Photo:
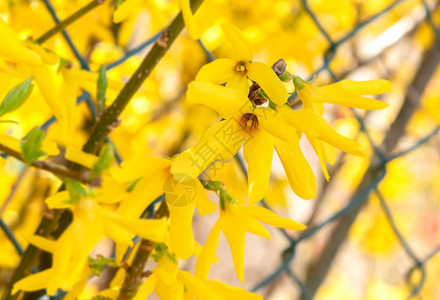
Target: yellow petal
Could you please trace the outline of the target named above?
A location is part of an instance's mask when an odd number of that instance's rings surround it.
[[[190,5],[190,0],[179,0],[179,2],[182,12],[183,17],[187,31],[189,37],[195,40],[199,39],[200,37],[200,32],[194,18]]]
[[[247,291],[243,288],[228,285],[224,283],[217,280],[211,280],[207,282],[209,287],[218,294],[222,296],[224,299],[233,300],[263,300],[263,297],[261,296]]]
[[[303,110],[295,111],[285,106],[279,107],[280,111],[287,123],[291,125],[301,132],[304,132],[309,140],[312,138],[316,138],[342,150],[343,151],[354,155],[363,156],[364,154],[360,149],[361,145],[357,142],[341,135],[337,132],[328,124],[326,120],[317,114],[309,110]]]
[[[171,163],[171,161],[163,158],[151,157],[143,157],[139,158],[135,158],[123,161],[120,168],[111,168],[110,171],[111,174],[115,180],[121,183],[130,182],[138,179],[145,176],[161,174],[164,173]]]
[[[324,154],[322,144],[324,144],[312,138],[310,138],[309,141],[316,153],[319,159],[320,165],[323,172],[326,180],[329,181],[330,178],[325,162]]]
[[[0,54],[11,60],[21,62],[32,65],[36,65],[41,64],[41,58],[34,52],[27,48],[22,45],[16,34],[6,23],[3,19],[0,19],[0,35],[2,38],[2,45],[0,48]]]
[[[282,228],[296,230],[302,230],[306,228],[306,226],[292,220],[293,219],[285,218],[281,217],[276,214],[268,209],[259,206],[255,206],[249,207],[241,206],[236,209],[240,212],[267,224],[277,227]]]
[[[127,195],[125,199],[121,202],[117,210],[118,213],[126,217],[137,218],[141,215],[144,210],[156,199],[163,193],[162,189],[165,181],[169,174],[166,175],[160,172],[159,172],[154,175],[147,176],[139,181],[136,185],[133,191]]]
[[[276,138],[275,143],[275,148],[279,156],[282,163],[291,187],[294,192],[300,197],[304,199],[310,199],[316,196],[316,180],[314,175],[300,148],[298,140],[291,142],[287,142]]]
[[[179,276],[182,280],[185,286],[188,290],[194,297],[195,299],[200,300],[227,300],[222,297],[210,289],[210,288],[205,281],[200,279],[185,271],[180,271]]]
[[[197,144],[184,152],[174,157],[171,167],[171,172],[173,176],[185,174],[189,175],[191,178],[195,178],[216,160],[226,160],[232,158],[238,151],[241,147],[244,137],[244,133],[239,124],[235,119],[230,119],[219,122],[208,129]]]
[[[54,66],[58,63],[60,59],[57,55],[52,52],[47,50],[42,46],[40,44],[36,44],[36,43],[29,40],[22,41],[26,47],[31,50],[40,57],[41,61],[45,64]]]
[[[309,83],[304,83],[304,89],[298,93],[300,99],[317,103],[330,103],[334,104],[347,106],[355,108],[364,109],[382,109],[388,106],[388,104],[384,102],[378,100],[360,96],[359,94],[349,92],[340,86],[334,84],[317,88]]]
[[[81,279],[76,283],[68,293],[64,296],[63,300],[74,300],[78,299],[81,293],[82,293],[86,286],[90,276],[93,274],[87,265],[87,270],[83,272]]]
[[[193,254],[194,246],[194,241],[192,225],[192,220],[195,208],[195,203],[193,202],[183,207],[176,207],[172,205],[169,205],[167,200],[170,215],[169,218],[169,227],[170,247],[177,257],[185,260],[189,258]]]
[[[60,287],[61,281],[67,281],[65,277],[67,272],[71,272],[70,267],[71,267],[70,261],[72,258],[72,254],[75,241],[74,238],[83,237],[84,231],[80,232],[73,227],[78,228],[81,224],[76,223],[75,225],[73,222],[65,232],[62,235],[57,242],[57,246],[54,250],[52,258],[52,264],[53,274],[54,278],[47,283],[47,294],[51,295],[55,293],[58,289]],[[79,245],[74,246],[82,250],[78,251],[82,253],[91,251],[91,248],[82,247]],[[78,236],[74,235],[78,234]]]
[[[195,268],[195,275],[202,279],[207,279],[211,265],[217,261],[216,252],[220,235],[220,231],[221,229],[220,225],[220,221],[217,221],[211,229],[211,231],[198,257]]]
[[[62,142],[67,145],[70,143],[70,139],[79,126],[81,121],[80,112],[77,107],[76,102],[77,93],[79,89],[79,80],[73,76],[72,71],[71,73],[72,68],[61,67],[62,81],[61,86],[59,92],[59,98],[62,99],[65,105],[66,113],[66,121],[69,125],[69,135],[61,137]]]
[[[250,204],[252,205],[261,200],[268,190],[271,170],[274,145],[274,137],[262,130],[258,130],[245,142],[243,149],[244,157],[248,165],[248,178],[249,200]]]
[[[228,212],[226,212],[220,219],[221,228],[227,240],[230,247],[234,265],[237,276],[240,281],[244,282],[244,259],[245,241],[245,237],[247,225],[246,220],[240,216],[234,215]]]
[[[249,81],[247,77],[243,74],[234,74],[227,82],[226,87],[241,91],[243,94],[247,96],[249,93]]]
[[[53,269],[48,269],[38,273],[28,276],[20,280],[14,284],[12,292],[12,295],[16,294],[19,290],[31,292],[29,291],[35,291],[40,290],[45,288],[48,282],[52,279],[53,275]]]
[[[71,146],[67,146],[65,156],[66,159],[86,167],[90,169],[93,168],[93,167],[98,160],[98,157],[94,155],[84,152]]]
[[[119,23],[124,20],[134,11],[138,11],[138,6],[140,6],[142,2],[142,0],[127,0],[120,4],[119,6],[116,10],[113,15],[113,22],[115,23]]]
[[[167,229],[167,222],[166,218],[156,219],[132,219],[120,217],[116,215],[109,217],[116,223],[125,229],[145,239],[151,240],[157,242],[163,242],[166,235]]]
[[[195,182],[197,187],[197,191],[195,197],[195,203],[198,210],[201,216],[206,216],[204,215],[210,214],[216,211],[217,209],[217,205],[211,201],[210,201],[208,196],[203,186],[200,182],[200,181],[196,179]]]
[[[13,150],[19,153],[21,153],[21,151],[20,140],[4,134],[0,134],[0,143]]]
[[[230,43],[232,47],[233,51],[234,58],[239,61],[247,62],[252,60],[254,53],[252,48],[249,42],[238,28],[234,26],[229,23],[225,23],[222,25],[222,29],[227,39]]]
[[[261,128],[269,133],[274,136],[287,141],[293,141],[297,138],[296,134],[296,130],[285,121],[281,115],[276,111],[272,109],[263,107],[259,107],[254,110],[254,114],[258,117],[258,121]]]
[[[237,90],[206,82],[198,81],[194,81],[188,85],[187,97],[188,101],[205,105],[218,112],[220,116],[226,119],[233,117],[237,119],[243,114],[252,111],[252,105],[246,95]]]
[[[114,222],[107,220],[104,223],[104,233],[107,237],[120,244],[131,246],[133,245],[133,243],[132,239],[133,239],[135,235],[127,230],[123,228]]]
[[[46,199],[46,203],[50,209],[62,209],[72,207],[72,203],[69,203],[70,199],[70,195],[68,191],[61,191],[51,196]]]
[[[29,243],[42,250],[48,252],[52,253],[54,250],[56,245],[56,241],[50,240],[41,236],[37,235],[33,235],[27,238],[29,242]]]
[[[268,230],[261,224],[254,219],[248,216],[244,216],[246,220],[247,224],[247,231],[254,234],[261,236],[270,240],[271,238],[271,236]]]
[[[133,300],[144,300],[148,298],[148,297],[153,291],[157,283],[158,279],[158,278],[155,272],[153,270],[153,272],[141,286]]]
[[[57,144],[53,141],[52,141],[45,139],[42,144],[42,150],[46,155],[51,156],[55,156],[59,154],[59,150]]]
[[[331,165],[334,165],[336,161],[336,152],[334,147],[330,145],[325,143],[320,143],[322,144],[323,154],[325,161]]]
[[[227,58],[219,58],[209,63],[204,65],[199,71],[196,77],[195,81],[204,81],[216,84],[221,84],[226,82],[235,75],[235,68],[237,63],[231,59]]]
[[[260,62],[254,62],[246,65],[247,72],[247,76],[252,80],[258,83],[258,84],[270,98],[270,100],[279,105],[285,104],[289,95],[286,88],[282,82],[271,68],[265,64]]]
[[[362,95],[373,95],[380,94],[388,92],[391,92],[391,83],[387,80],[378,80],[358,81],[346,80],[342,80],[334,84],[342,88],[351,93]]]
[[[177,264],[169,259],[165,254],[158,262],[157,267],[155,271],[158,276],[158,281],[155,290],[160,299],[170,299],[183,300],[184,290],[184,286],[182,282],[177,277],[179,270]]]

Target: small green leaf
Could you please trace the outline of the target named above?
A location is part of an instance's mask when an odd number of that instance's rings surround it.
[[[83,197],[87,194],[86,191],[83,186],[79,181],[69,179],[65,179],[64,182],[68,191],[70,196],[70,200],[68,202],[71,204],[75,203],[79,198]]]
[[[92,169],[92,173],[96,176],[98,176],[112,164],[114,160],[114,148],[112,144],[110,143],[106,143],[103,147],[100,153],[98,160],[95,164]]]
[[[151,255],[153,259],[156,262],[158,262],[163,255],[166,255],[172,262],[177,264],[177,260],[174,254],[172,254],[168,251],[168,247],[163,243],[159,243],[158,245],[157,243],[154,253]]]
[[[25,139],[21,141],[21,154],[26,164],[31,164],[40,157],[44,155],[44,152],[42,152],[42,144],[44,137],[45,133],[39,128],[35,126],[28,134]]]
[[[89,265],[89,266],[92,270],[92,273],[96,276],[100,276],[100,275],[104,269],[105,266],[110,266],[108,267],[116,268],[118,267],[115,261],[111,258],[107,258],[102,255],[98,255],[96,259],[89,257],[88,261]]]
[[[108,86],[108,82],[106,74],[106,69],[105,65],[101,65],[101,67],[99,71],[99,75],[97,83],[97,107],[99,112],[101,112],[105,110],[106,95],[106,91]]]
[[[294,77],[293,75],[293,81],[295,88],[296,92],[301,92],[304,88],[305,87],[304,84],[304,80],[300,77],[295,75]]]
[[[284,82],[286,82],[290,80],[291,79],[292,79],[291,73],[290,75],[288,72],[285,72],[279,76],[280,80]]]
[[[31,93],[34,85],[32,84],[33,78],[28,78],[28,79],[11,89],[4,99],[0,107],[0,117],[7,113],[15,110],[21,106],[27,99]]]
[[[213,191],[217,191],[222,188],[224,187],[224,183],[220,181],[213,181],[205,180],[201,180],[201,182],[205,189]]]

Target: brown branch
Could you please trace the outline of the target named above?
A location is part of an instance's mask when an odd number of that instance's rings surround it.
[[[91,186],[100,186],[101,178],[95,178],[92,176],[90,171],[79,172],[70,170],[65,167],[61,165],[55,164],[49,161],[37,160],[28,165],[36,168],[47,171],[60,178],[60,179],[67,178],[72,179]],[[1,151],[25,163],[25,162],[21,154],[12,149],[9,148],[3,144],[0,143],[0,151]]]
[[[129,300],[133,298],[137,291],[140,283],[143,277],[143,271],[147,261],[154,247],[154,242],[148,240],[142,239],[139,246],[132,263],[128,270],[118,298],[120,300]],[[154,216],[155,219],[159,219],[163,217],[169,217],[169,212],[165,200],[163,200],[160,205]]]
[[[413,80],[409,87],[403,104],[395,120],[392,124],[382,144],[382,148],[385,156],[389,155],[395,147],[400,139],[404,134],[406,126],[410,118],[421,101],[422,95],[430,79],[433,75],[440,61],[440,52],[435,43],[426,51]],[[330,269],[333,261],[338,253],[341,246],[346,239],[349,231],[366,202],[367,196],[364,199],[347,213],[341,217],[330,234],[326,244],[317,260],[311,264],[306,280],[306,285],[313,298]],[[377,169],[377,162],[372,161],[356,191],[354,195],[358,195],[363,192],[375,182],[382,171],[382,168]],[[416,91],[415,93],[410,91]]]

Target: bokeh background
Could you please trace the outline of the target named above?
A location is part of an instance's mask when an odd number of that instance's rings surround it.
[[[256,59],[271,64],[281,58],[286,61],[288,70],[321,85],[346,78],[355,80],[386,79],[392,82],[392,92],[380,97],[391,105],[383,111],[357,112],[348,108],[325,105],[325,117],[339,133],[359,140],[368,156],[364,158],[341,154],[330,170],[331,181],[325,181],[311,147],[303,138],[302,148],[318,179],[318,196],[308,202],[295,196],[290,189],[278,158],[274,153],[270,191],[264,204],[283,216],[288,216],[309,226],[305,232],[288,232],[270,229],[273,236],[271,242],[255,236],[247,236],[245,258],[245,283],[239,282],[234,273],[229,247],[222,236],[217,253],[222,263],[213,266],[209,277],[257,291],[267,299],[440,299],[440,247],[440,138],[438,134],[440,119],[440,77],[437,69],[440,61],[440,35],[436,25],[440,22],[439,1],[401,0],[345,0],[323,1],[276,0],[242,1],[206,0],[196,14],[196,20],[203,32],[200,43],[182,34],[123,112],[121,125],[110,135],[122,159],[141,155],[169,156],[196,143],[207,128],[219,120],[218,115],[206,107],[185,103],[185,88],[210,57],[222,57],[227,51],[219,25],[228,21],[243,30],[255,49]],[[103,63],[108,66],[109,87],[108,98],[111,102],[141,61],[157,34],[179,11],[177,1],[142,1],[139,8],[122,24],[112,24],[113,2],[105,3],[68,27],[67,31],[83,59],[96,72]],[[0,217],[22,246],[27,246],[25,236],[33,233],[46,209],[43,200],[57,189],[57,179],[47,173],[28,168],[12,158],[8,158],[6,167],[0,170]],[[0,0],[0,16],[23,38],[39,36],[55,24],[46,0]],[[0,124],[0,133],[20,138],[32,128],[49,120],[52,114],[38,91],[17,111],[6,116],[22,125]],[[246,181],[237,160],[217,164],[204,175],[224,182],[234,198],[246,198]],[[4,231],[0,235],[0,290],[6,286],[20,258]],[[70,142],[80,148],[85,141],[93,123],[85,103],[80,103],[82,122]],[[44,45],[79,66],[78,58],[60,33]],[[66,18],[89,1],[58,0],[50,2],[60,19]],[[200,217],[196,215],[194,221],[195,238],[203,244],[217,216]],[[90,294],[109,285],[105,277],[101,280],[93,280],[88,288]],[[46,134],[56,136],[59,129],[57,124],[48,123]],[[104,240],[98,251],[111,253],[112,244]],[[190,260],[180,267],[192,270],[194,261]],[[96,84],[90,79],[90,92],[95,95]],[[2,80],[0,85],[13,86],[17,83]]]

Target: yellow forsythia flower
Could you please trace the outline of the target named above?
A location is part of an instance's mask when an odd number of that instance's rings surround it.
[[[156,268],[152,270],[152,273],[142,285],[133,300],[145,300],[154,291],[162,299],[188,299],[186,300],[199,299],[226,300],[262,300],[262,297],[247,291],[241,288],[229,286],[218,281],[212,280],[208,281],[193,275],[188,272],[179,270],[177,263],[172,261],[167,255],[163,255],[159,260]]]
[[[321,87],[317,87],[308,82],[304,81],[300,77],[295,77],[294,82],[298,95],[303,103],[303,110],[314,112],[320,116],[323,116],[323,103],[329,103],[341,105],[362,109],[382,109],[388,106],[388,104],[378,100],[365,97],[361,95],[374,95],[389,92],[391,88],[390,82],[385,80],[356,81],[348,80],[343,80],[336,83]],[[340,139],[332,142],[306,134],[309,141],[317,154],[320,161],[321,167],[327,180],[329,177],[325,162],[327,162],[334,165],[335,159],[334,149],[327,144],[330,144],[348,153],[359,155],[359,153],[353,153],[353,148]],[[318,131],[325,132],[330,132],[320,125]],[[294,122],[289,112],[286,119],[290,120],[290,122]]]
[[[313,173],[302,153],[299,144],[299,139],[295,128],[286,122],[281,115],[271,108],[261,107],[254,108],[246,95],[240,91],[206,82],[194,81],[189,86],[187,95],[188,101],[203,104],[217,111],[225,120],[211,127],[196,145],[177,156],[171,169],[172,173],[186,173],[194,177],[209,166],[212,162],[219,159],[224,160],[228,159],[237,153],[243,143],[244,157],[248,164],[249,197],[251,205],[262,199],[267,191],[271,169],[273,150],[276,149],[280,157],[292,188],[297,195],[305,199],[313,198],[316,193],[316,181]],[[199,154],[206,152],[207,147],[217,154],[206,159]]]
[[[270,234],[266,228],[258,222],[258,221],[281,228],[296,230],[302,230],[307,227],[288,218],[280,217],[271,211],[265,208],[256,206],[252,207],[244,206],[235,203],[233,204],[227,204],[226,209],[221,211],[220,217],[211,230],[207,240],[204,245],[197,261],[195,275],[201,278],[207,278],[212,263],[216,261],[215,255],[221,231],[223,232],[230,246],[236,273],[241,282],[245,279],[243,270],[244,264],[245,234],[248,232],[270,239]]]
[[[273,102],[277,104],[283,104],[287,101],[288,95],[286,88],[271,68],[265,64],[260,62],[252,62],[254,54],[251,46],[238,28],[226,23],[222,27],[225,34],[233,49],[234,58],[223,58],[217,59],[210,63],[203,66],[197,75],[196,81],[205,81],[218,84],[226,83],[226,86],[240,91],[246,95],[249,93],[249,79],[256,82],[260,86]]]

